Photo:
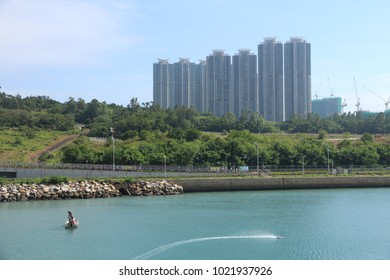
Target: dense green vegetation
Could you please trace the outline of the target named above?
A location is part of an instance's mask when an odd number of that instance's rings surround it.
[[[310,114],[305,118],[295,116],[283,123],[274,123],[266,121],[257,113],[243,112],[242,117],[237,119],[231,112],[220,118],[209,113],[201,114],[192,108],[178,107],[166,110],[152,103],[140,104],[133,98],[127,106],[123,106],[101,102],[95,99],[88,103],[81,99],[70,98],[67,102],[61,103],[44,96],[22,98],[0,93],[0,127],[4,132],[17,127],[19,140],[8,139],[8,145],[23,147],[24,137],[30,142],[39,141],[39,131],[62,131],[62,133],[75,134],[76,123],[85,128],[76,133],[82,135],[71,144],[65,146],[59,151],[42,153],[37,159],[41,161],[55,162],[108,164],[112,162],[112,139],[111,128],[114,129],[116,163],[122,165],[161,165],[165,161],[171,165],[222,166],[230,167],[246,165],[253,166],[257,165],[257,147],[258,145],[260,163],[267,165],[301,165],[303,160],[307,165],[326,165],[329,151],[330,162],[335,165],[390,165],[390,146],[388,140],[376,141],[373,135],[390,131],[390,116],[386,116],[382,113],[365,117],[361,113],[337,115],[323,120],[318,115]],[[342,134],[341,140],[331,142],[330,134]],[[93,141],[88,137],[101,137],[107,140],[102,142]],[[353,138],[359,139],[350,139],[352,134],[364,135]]]

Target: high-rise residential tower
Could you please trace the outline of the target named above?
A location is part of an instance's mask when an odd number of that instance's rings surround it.
[[[175,96],[175,83],[173,67],[168,61],[167,59],[158,59],[158,63],[153,63],[153,102],[160,105],[164,109],[171,107],[174,102]]]
[[[224,115],[228,112],[232,112],[232,105],[233,103],[231,95],[231,56],[225,54],[223,50],[217,49],[219,50],[213,50],[213,54],[207,56],[206,61],[207,83],[207,95],[208,101],[206,110],[213,113],[217,116],[220,117]]]
[[[182,106],[189,107],[193,104],[192,97],[195,93],[195,64],[190,62],[188,58],[179,58],[179,62],[175,63],[174,62],[175,79],[174,84],[175,82],[175,98],[174,103],[172,107],[177,105]]]
[[[233,113],[237,116],[235,117],[240,117],[242,112],[245,111],[257,112],[257,60],[255,54],[250,53],[250,49],[239,49],[239,53],[233,56],[232,72],[233,108]]]
[[[264,38],[264,42],[258,45],[258,74],[259,80],[258,85],[258,92],[259,98],[258,102],[259,112],[267,121],[280,122],[284,121],[283,71],[283,44],[279,42],[273,37]]]
[[[231,112],[238,118],[242,116],[242,112],[247,111],[260,113],[267,121],[280,122],[290,119],[294,114],[304,117],[312,111],[311,94],[311,45],[300,37],[293,37],[283,45],[273,37],[267,37],[258,46],[258,57],[254,54],[250,53],[250,49],[239,49],[239,53],[232,56],[225,54],[224,50],[217,49],[198,64],[191,63],[188,58],[180,58],[178,63],[170,64],[167,59],[159,59],[157,63],[153,63],[153,102],[165,109],[177,106],[193,107],[200,112],[210,112],[219,117]]]
[[[199,64],[191,63],[188,58],[179,58],[179,62],[172,64],[169,63],[167,59],[158,59],[158,63],[153,63],[153,102],[160,105],[164,109],[173,108],[176,106],[194,107],[198,112],[206,112],[206,62],[201,60]]]
[[[296,114],[305,118],[311,111],[311,49],[310,44],[300,37],[291,37],[290,41],[286,42],[284,46],[284,69],[285,91],[285,119],[289,120],[292,115]]]
[[[192,95],[191,102],[192,106],[199,112],[207,112],[207,107],[206,102],[207,104],[207,99],[206,92],[207,94],[206,71],[206,61],[204,60],[199,60],[199,64],[195,64],[195,90]]]

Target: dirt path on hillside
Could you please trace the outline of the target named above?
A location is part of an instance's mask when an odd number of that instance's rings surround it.
[[[36,161],[44,152],[52,152],[68,144],[69,144],[77,138],[80,136],[78,135],[63,135],[59,137],[58,138],[54,143],[47,147],[41,150],[37,151],[30,155],[29,159],[32,161]]]

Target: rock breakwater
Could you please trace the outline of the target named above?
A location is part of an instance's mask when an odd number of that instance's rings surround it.
[[[0,186],[0,202],[22,201],[33,200],[47,200],[70,199],[103,198],[121,196],[120,192],[116,189],[114,185],[103,182],[92,181],[71,182],[54,185],[34,184],[12,184]]]
[[[122,186],[119,188],[120,192],[124,195],[137,196],[142,196],[165,195],[174,195],[183,194],[183,187],[176,184],[166,182],[165,180],[161,181],[151,182],[145,181],[141,181],[134,183],[129,184],[126,186]]]
[[[49,200],[72,199],[106,198],[111,197],[116,197],[124,195],[135,196],[168,195],[175,195],[183,193],[183,188],[176,184],[167,183],[166,181],[157,181],[155,182],[141,181],[134,183],[117,183],[113,184],[105,182],[100,182],[93,180],[85,180],[87,181],[74,182],[70,182],[53,185],[35,184],[18,184],[0,185],[0,202],[24,201],[35,200]]]

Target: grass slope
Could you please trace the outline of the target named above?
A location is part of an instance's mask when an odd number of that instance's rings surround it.
[[[75,134],[67,132],[40,130],[25,128],[14,128],[12,129],[2,129],[0,135],[0,161],[6,161],[21,162],[36,161],[39,155],[49,147]]]

